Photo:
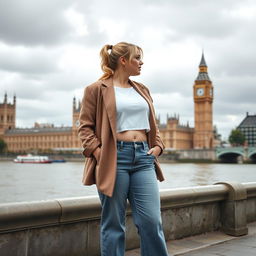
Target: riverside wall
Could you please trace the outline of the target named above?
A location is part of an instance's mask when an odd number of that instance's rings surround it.
[[[215,149],[191,149],[187,150],[177,150],[178,155],[179,155],[178,159],[182,160],[186,159],[191,160],[209,160],[213,161],[217,160],[216,158],[216,154]]]
[[[165,150],[163,154],[159,157],[159,160],[165,161],[165,160],[169,161],[186,160],[217,160],[216,156],[216,152],[215,149],[189,149],[185,150],[179,149],[181,150],[177,150],[171,151]],[[41,155],[46,155],[50,158],[62,158],[68,161],[80,161],[84,162],[84,156],[81,154],[56,154],[44,153]],[[11,161],[15,158],[16,158],[17,154],[11,153],[13,154],[10,153],[6,154],[0,154],[0,161]]]
[[[21,256],[74,255],[93,256],[100,255],[99,248],[100,208],[100,203],[98,197],[94,196],[86,197],[68,198],[44,201],[0,204],[0,255],[10,256],[14,255]],[[256,221],[256,182],[239,184],[241,183],[222,183],[206,186],[200,186],[165,190],[161,192],[161,208],[164,232],[167,240],[172,240],[216,230],[222,230],[226,233],[233,236],[238,236],[247,234],[247,223]],[[139,240],[136,229],[132,220],[130,208],[128,206],[126,224],[126,245],[127,249],[131,249],[139,247]]]

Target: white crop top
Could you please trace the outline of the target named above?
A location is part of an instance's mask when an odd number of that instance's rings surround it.
[[[116,106],[116,110],[117,114],[116,121],[117,132],[120,132],[128,130],[146,130],[146,132],[150,132],[149,117],[149,107],[146,101],[133,87],[125,88],[114,86],[115,92]]]

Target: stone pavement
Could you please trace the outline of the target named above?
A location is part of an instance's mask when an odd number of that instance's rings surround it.
[[[235,237],[227,235],[222,232],[218,231],[204,234],[181,239],[168,241],[167,244],[168,250],[170,254],[176,256],[180,255],[189,256],[225,256],[256,256],[256,222],[248,224],[249,232],[247,236]],[[140,256],[140,249],[134,249],[126,252],[125,256]]]
[[[240,255],[247,256],[255,256],[256,254],[256,235],[252,235],[250,236],[242,237],[239,239],[234,239],[230,241],[219,244],[202,249],[194,251],[195,252],[189,252],[184,254],[180,254],[178,255],[197,256],[242,256]]]

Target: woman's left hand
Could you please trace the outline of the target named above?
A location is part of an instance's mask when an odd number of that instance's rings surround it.
[[[155,156],[156,157],[158,157],[161,152],[161,148],[158,146],[156,146],[152,148],[147,152],[147,154],[151,154]]]

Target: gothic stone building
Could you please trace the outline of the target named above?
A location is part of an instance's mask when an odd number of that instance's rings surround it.
[[[28,152],[36,150],[43,152],[49,152],[49,150],[62,151],[81,151],[81,146],[80,141],[77,135],[78,118],[80,110],[80,101],[77,106],[75,97],[73,100],[73,120],[72,127],[54,127],[54,125],[46,124],[41,124],[35,123],[34,128],[16,128],[15,125],[16,99],[14,96],[13,104],[7,102],[7,95],[5,94],[4,100],[3,104],[0,104],[0,138],[3,138],[6,143],[8,147],[8,151],[13,152]]]

